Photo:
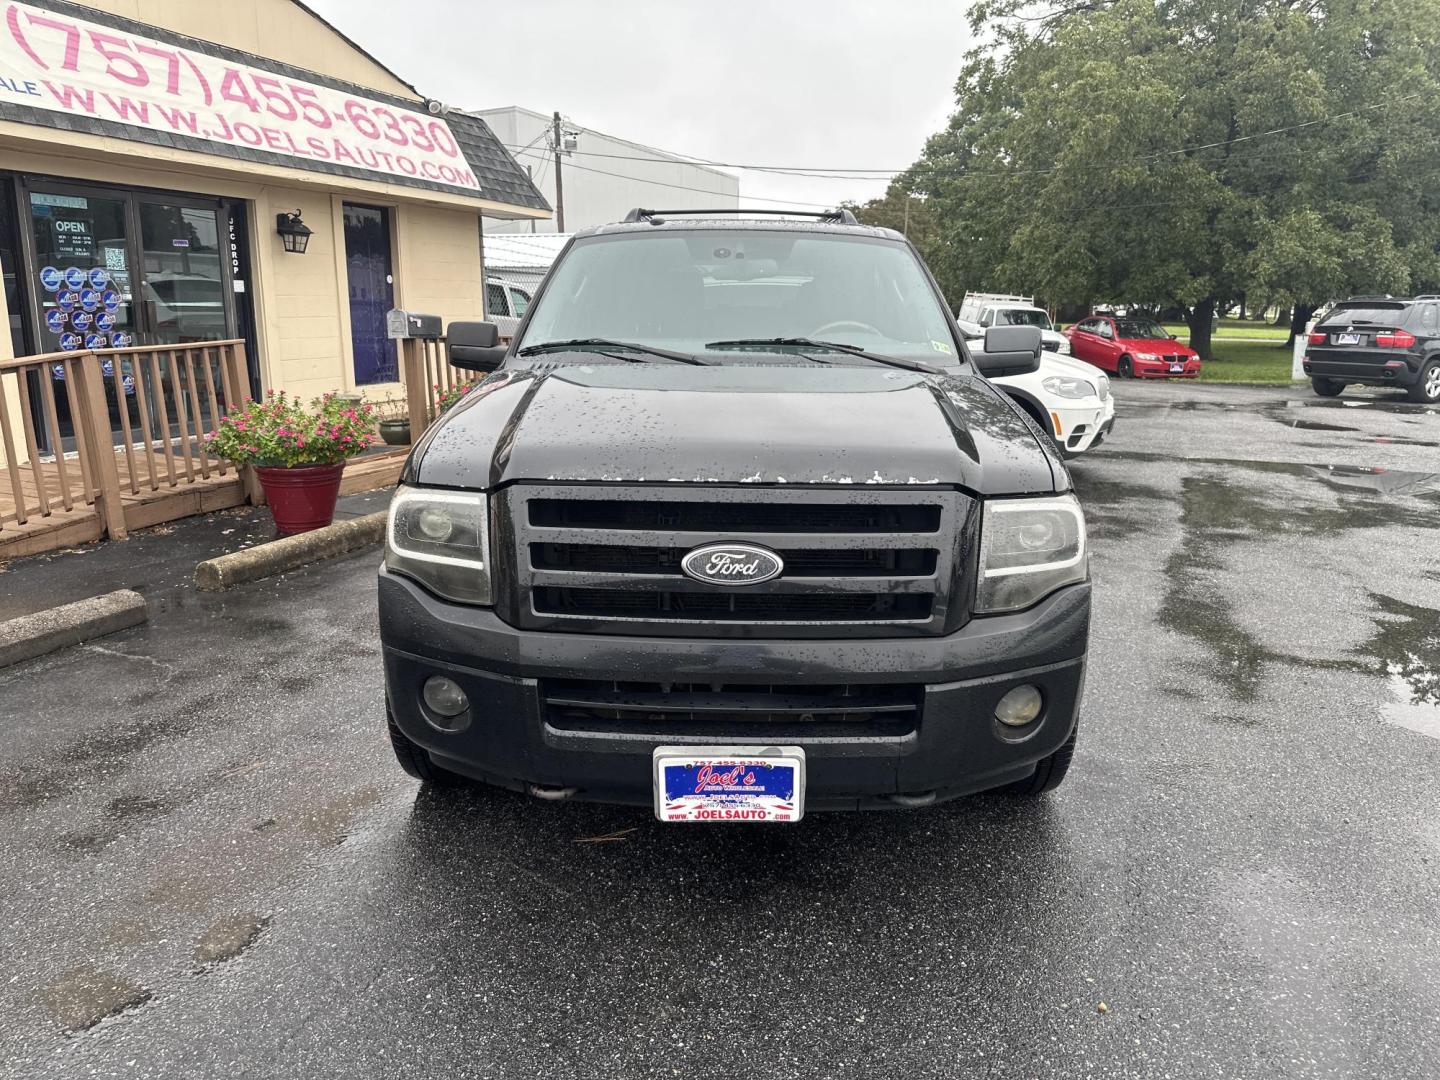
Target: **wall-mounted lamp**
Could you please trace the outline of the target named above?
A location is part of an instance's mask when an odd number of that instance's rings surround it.
[[[281,238],[286,252],[301,254],[305,253],[312,230],[301,221],[301,212],[298,208],[293,214],[282,212],[277,215],[277,232]]]

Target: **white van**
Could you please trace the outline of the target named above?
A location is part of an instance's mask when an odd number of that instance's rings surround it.
[[[487,320],[496,324],[502,337],[509,337],[513,335],[531,300],[532,296],[530,292],[511,282],[501,279],[487,278],[485,289],[485,308]]]
[[[968,292],[962,301],[957,318],[963,324],[968,323],[983,330],[992,326],[1020,325],[1038,327],[1042,333],[1042,345],[1045,350],[1065,355],[1070,354],[1069,342],[1052,323],[1047,312],[1036,306],[1032,296]]]

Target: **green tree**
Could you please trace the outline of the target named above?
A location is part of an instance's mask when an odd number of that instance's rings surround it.
[[[922,194],[933,208],[953,287],[1031,291],[1057,300],[1177,305],[1186,309],[1193,346],[1208,357],[1212,314],[1249,293],[1303,309],[1350,292],[1399,291],[1440,280],[1440,173],[1433,150],[1440,138],[1440,0],[1312,0],[1306,3],[1126,0],[1038,8],[1021,0],[993,0],[975,7],[971,17],[987,45],[970,53],[956,88],[957,110],[896,186]]]

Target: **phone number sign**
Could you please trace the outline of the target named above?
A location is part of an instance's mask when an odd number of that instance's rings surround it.
[[[318,163],[478,191],[481,187],[444,119],[233,62],[22,3],[0,3],[0,101],[178,135],[294,158],[302,166]]]

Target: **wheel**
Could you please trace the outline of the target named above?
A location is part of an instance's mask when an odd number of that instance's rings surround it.
[[[457,786],[465,783],[464,778],[436,765],[424,749],[405,736],[387,709],[387,725],[390,743],[398,764],[405,773],[427,785],[442,786]]]
[[[1334,397],[1339,396],[1347,384],[1338,381],[1320,377],[1313,377],[1311,381],[1314,392],[1318,395],[1324,397]]]
[[[1117,367],[1117,373],[1120,378],[1125,379],[1130,379],[1135,377],[1134,369],[1132,360],[1130,356],[1126,355],[1120,357]]]
[[[1078,738],[1078,724],[1076,729],[1061,747],[1037,763],[1035,771],[1029,778],[1006,785],[1000,791],[1018,797],[1036,797],[1060,786],[1068,772],[1072,762]]]
[[[1440,402],[1440,357],[1433,357],[1424,363],[1417,381],[1409,389],[1408,394],[1411,401],[1423,403],[1433,403]]]

